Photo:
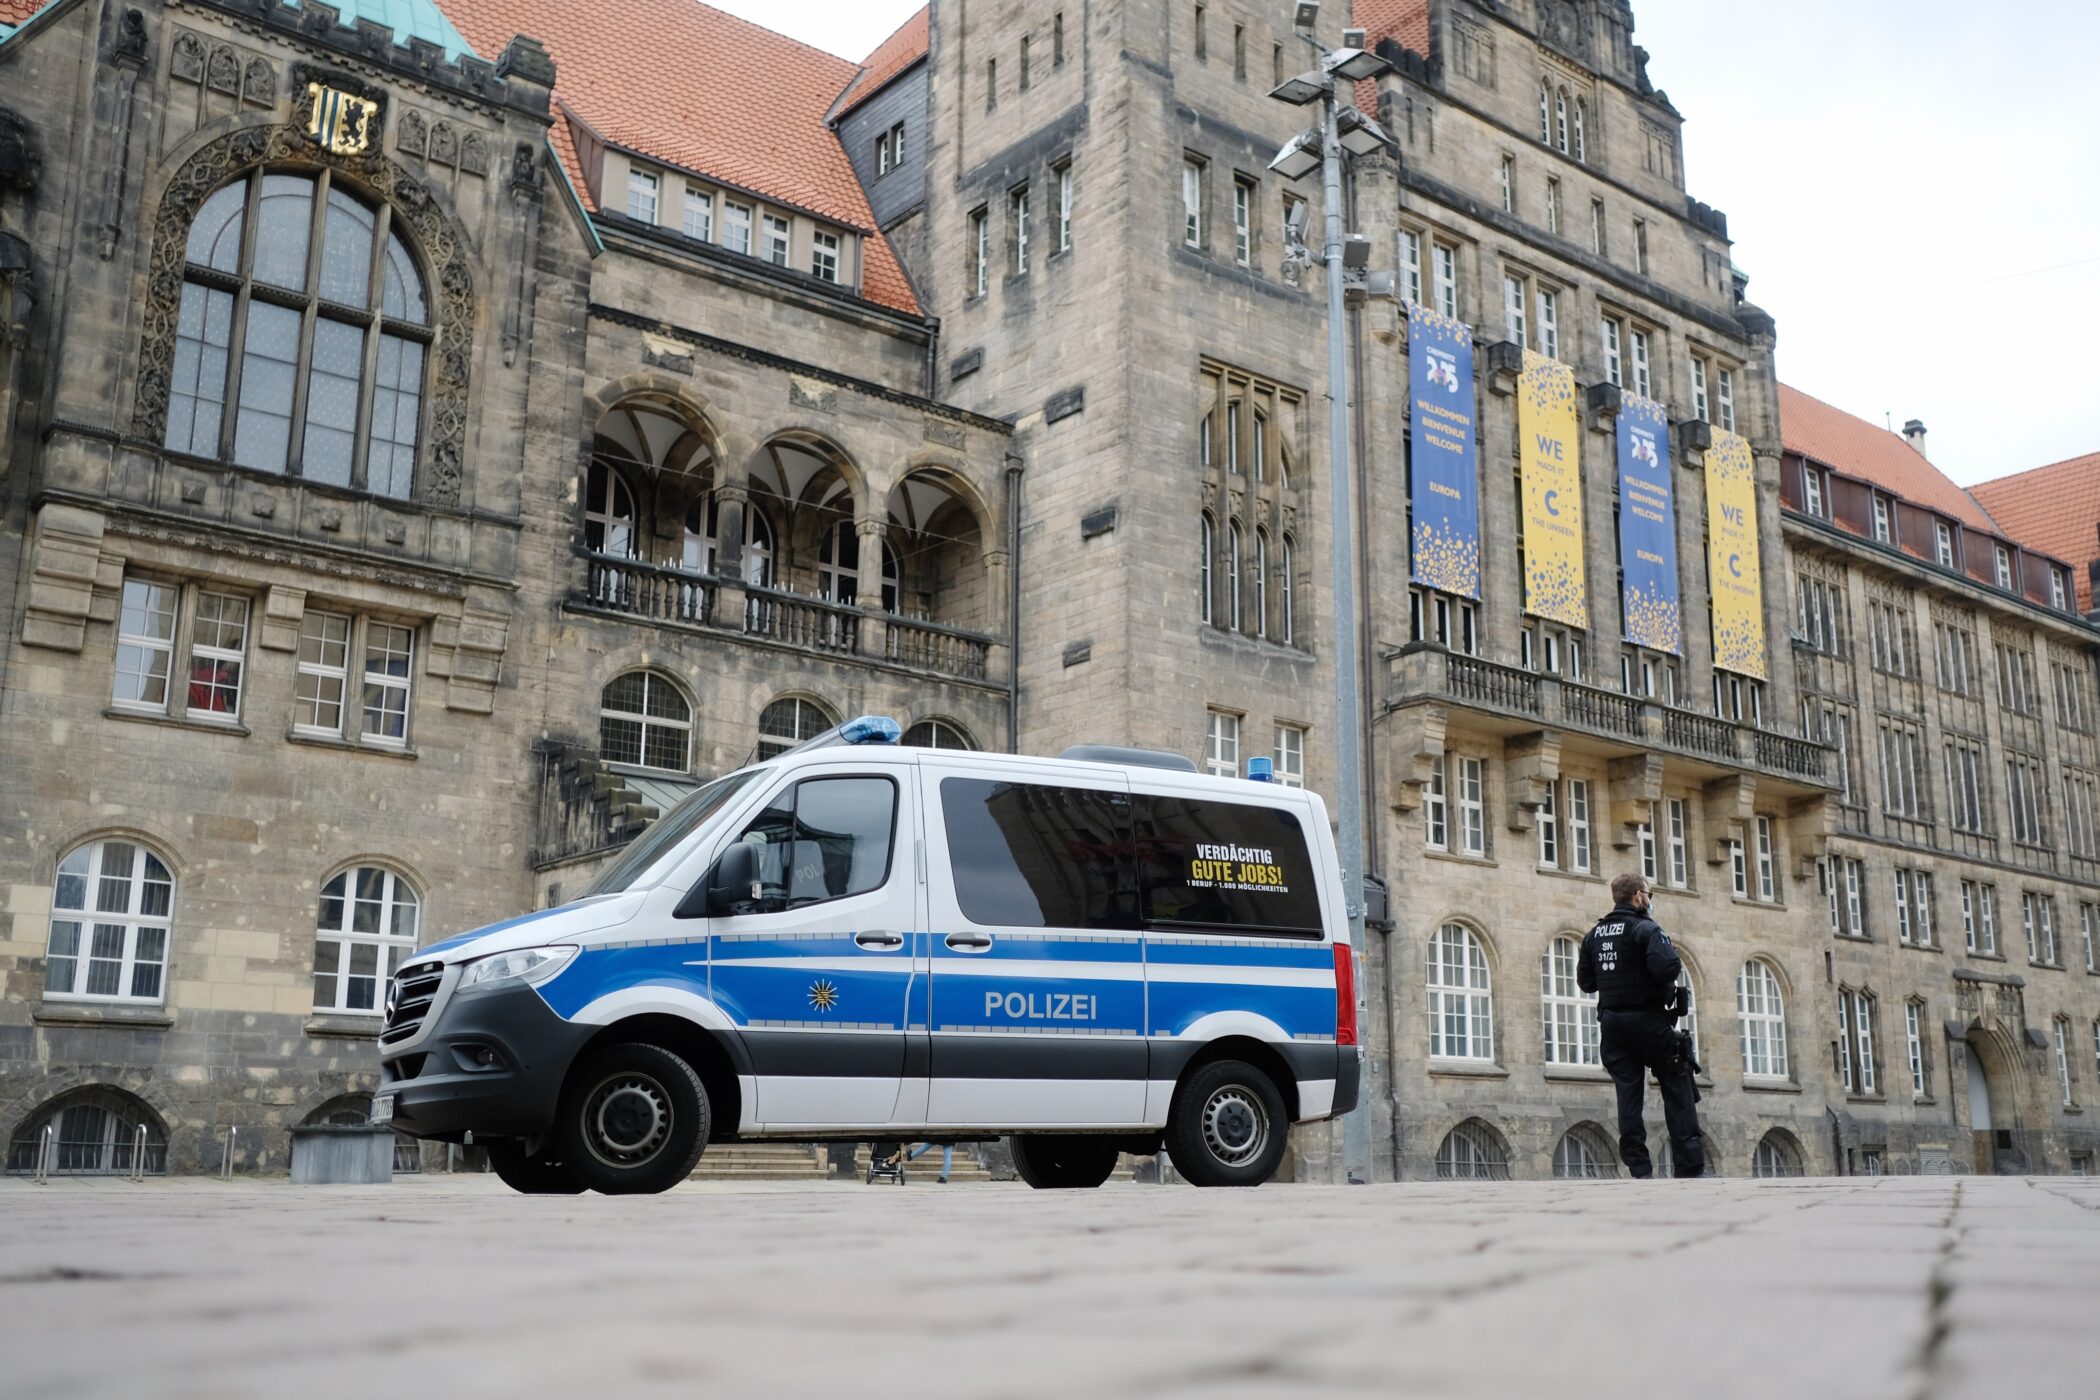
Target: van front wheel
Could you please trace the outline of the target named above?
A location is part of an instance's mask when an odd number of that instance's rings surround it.
[[[1273,1177],[1287,1147],[1288,1118],[1283,1098],[1268,1074],[1242,1061],[1221,1060],[1199,1067],[1184,1080],[1174,1096],[1164,1143],[1180,1176],[1197,1186],[1257,1186]]]
[[[1084,1135],[1042,1135],[1016,1135],[1009,1141],[1018,1176],[1029,1186],[1039,1189],[1095,1188],[1101,1186],[1113,1172],[1119,1152],[1114,1140]]]
[[[703,1084],[688,1062],[664,1048],[642,1042],[609,1045],[582,1058],[571,1072],[561,1098],[555,1137],[562,1165],[585,1186],[605,1194],[637,1194],[662,1192],[688,1177],[708,1141],[711,1107]]]

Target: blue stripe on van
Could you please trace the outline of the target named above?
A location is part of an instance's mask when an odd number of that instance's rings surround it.
[[[1214,965],[1218,966],[1328,969],[1333,966],[1332,945],[1315,942],[1279,941],[1254,945],[1185,941],[1170,935],[1154,935],[1147,937],[1146,958],[1149,963],[1165,965]]]
[[[609,993],[645,985],[673,987],[704,998],[710,994],[706,943],[696,941],[678,944],[584,949],[558,976],[538,988],[542,997],[557,1014],[569,1020],[596,999]]]
[[[1276,1022],[1288,1036],[1335,1036],[1337,1028],[1336,992],[1330,987],[1279,987],[1242,984],[1155,983],[1149,989],[1151,1035],[1179,1035],[1203,1017],[1219,1012],[1246,1011]]]

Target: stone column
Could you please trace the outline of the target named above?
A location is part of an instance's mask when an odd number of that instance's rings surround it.
[[[986,579],[984,615],[978,629],[996,639],[987,651],[987,679],[997,683],[1012,683],[1012,646],[1014,641],[1008,625],[1011,614],[1011,585],[1008,551],[1002,550],[987,551],[983,558]]]
[[[732,627],[744,627],[746,618],[746,597],[743,585],[743,557],[742,542],[745,531],[745,513],[748,508],[748,488],[741,484],[724,483],[716,488],[715,573],[717,578],[713,614],[716,621]]]
[[[858,649],[860,654],[879,658],[889,655],[887,635],[887,613],[883,605],[883,563],[887,521],[881,518],[861,518],[856,521],[858,602],[862,611]],[[898,586],[901,594],[903,580],[900,575]]]

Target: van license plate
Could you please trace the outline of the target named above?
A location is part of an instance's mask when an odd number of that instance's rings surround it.
[[[393,1095],[381,1095],[373,1100],[370,1121],[375,1124],[383,1124],[391,1122],[394,1116],[395,1101]]]

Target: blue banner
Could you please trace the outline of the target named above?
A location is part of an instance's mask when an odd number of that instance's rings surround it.
[[[1414,580],[1435,589],[1472,598],[1480,597],[1479,504],[1472,335],[1469,326],[1416,304],[1409,304],[1411,491],[1413,516],[1412,571]]]
[[[1619,491],[1619,544],[1623,583],[1622,603],[1626,640],[1640,647],[1681,655],[1681,612],[1672,479],[1666,416],[1661,403],[1626,393],[1616,424]]]

